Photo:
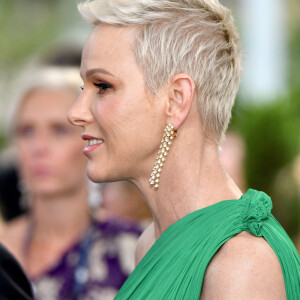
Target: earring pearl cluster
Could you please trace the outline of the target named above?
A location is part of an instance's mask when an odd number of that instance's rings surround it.
[[[161,141],[160,148],[158,152],[158,156],[156,157],[156,161],[149,180],[150,184],[154,189],[158,190],[160,178],[163,166],[172,144],[174,139],[177,135],[177,130],[174,130],[173,124],[169,123],[165,128],[163,137]]]

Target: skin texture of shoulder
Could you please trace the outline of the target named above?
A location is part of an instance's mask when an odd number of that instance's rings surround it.
[[[201,293],[200,300],[212,300],[216,299],[229,300],[237,299],[276,300],[281,300],[286,299],[284,280],[280,264],[275,253],[268,243],[263,238],[254,236],[247,232],[242,232],[231,239],[223,245],[211,261],[206,271]]]
[[[136,267],[142,259],[150,249],[155,242],[155,229],[153,221],[145,230],[142,234],[139,239],[136,248],[135,257],[135,261]]]

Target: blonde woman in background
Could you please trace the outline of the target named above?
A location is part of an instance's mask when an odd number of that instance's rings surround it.
[[[84,142],[80,139],[81,129],[71,126],[66,119],[67,112],[78,95],[81,82],[77,68],[54,68],[48,67],[37,71],[35,75],[31,73],[30,82],[23,92],[15,111],[10,134],[17,153],[18,166],[23,184],[30,202],[29,214],[7,224],[2,233],[0,240],[16,257],[33,283],[36,299],[112,299],[134,267],[134,249],[140,230],[137,226],[116,220],[97,221],[91,214],[88,202],[89,188],[86,176],[86,159],[81,153]]]
[[[271,214],[272,201],[265,193],[249,189],[244,195],[225,171],[219,156],[219,145],[227,128],[239,83],[240,69],[240,48],[238,35],[229,10],[224,7],[216,0],[97,0],[83,2],[79,7],[81,13],[94,27],[84,47],[80,72],[84,82],[84,89],[69,113],[69,121],[83,129],[83,139],[87,141],[83,151],[88,159],[88,175],[94,182],[128,180],[137,186],[151,210],[154,222],[146,230],[140,240],[136,252],[138,265],[115,299],[189,299],[297,299],[300,294],[300,259],[295,247],[283,229]]]

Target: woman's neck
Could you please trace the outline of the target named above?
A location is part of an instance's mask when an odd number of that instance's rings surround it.
[[[165,162],[161,175],[159,189],[155,190],[148,185],[145,185],[146,180],[141,180],[136,184],[143,194],[153,214],[155,229],[155,237],[157,238],[171,225],[183,217],[192,212],[226,199],[238,199],[242,194],[241,192],[225,171],[219,159],[218,147],[215,143],[188,140],[188,136],[184,141],[180,140],[174,142]]]
[[[83,233],[90,222],[90,217],[88,209],[87,192],[85,188],[80,189],[67,193],[50,197],[37,197],[33,200],[30,218],[33,226],[33,239],[41,241],[46,238],[48,242],[52,240],[64,242],[65,240],[69,240]]]

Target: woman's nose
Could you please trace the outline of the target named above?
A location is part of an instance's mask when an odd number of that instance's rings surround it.
[[[82,93],[78,98],[70,109],[67,116],[70,123],[77,126],[84,126],[92,122],[93,118],[92,113],[91,115],[90,107],[86,98]]]
[[[49,136],[47,133],[43,132],[39,131],[41,132],[36,132],[36,133],[30,142],[32,154],[37,157],[42,156],[49,152],[51,140],[49,140]]]

